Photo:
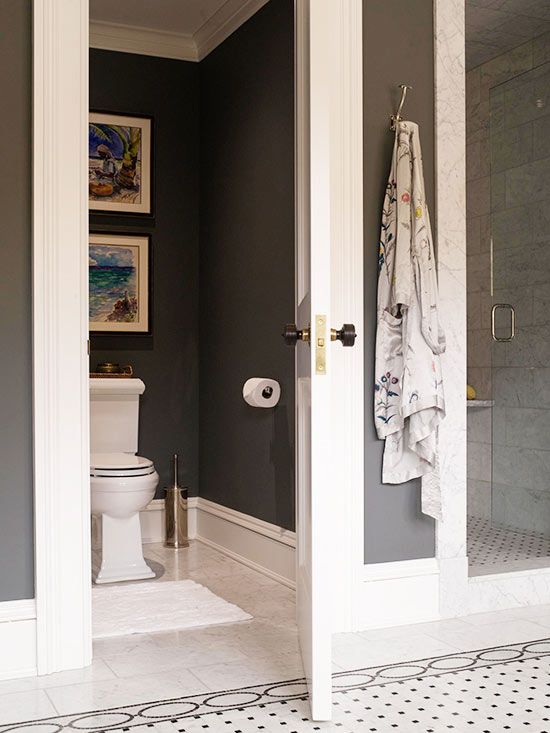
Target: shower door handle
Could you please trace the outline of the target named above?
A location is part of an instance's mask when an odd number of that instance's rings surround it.
[[[491,313],[491,331],[493,340],[497,342],[509,342],[514,339],[516,330],[516,316],[514,307],[512,305],[500,303],[493,305]],[[498,337],[496,334],[496,313],[498,309],[508,309],[510,313],[510,335],[507,337]]]

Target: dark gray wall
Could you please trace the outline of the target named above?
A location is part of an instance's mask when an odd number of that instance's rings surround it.
[[[198,234],[199,180],[198,137],[199,107],[199,67],[194,63],[92,49],[90,56],[90,109],[153,116],[154,180],[154,217],[135,218],[100,214],[90,214],[91,231],[149,232],[152,236],[153,307],[151,336],[92,335],[91,366],[105,360],[132,364],[135,374],[145,382],[146,390],[141,400],[139,447],[140,453],[153,460],[161,477],[157,496],[163,496],[162,489],[170,480],[170,455],[175,452],[182,456],[181,483],[189,487],[190,494],[198,494]]]
[[[420,124],[428,204],[434,213],[434,116],[433,21],[432,0],[364,0],[364,125],[365,327],[365,383],[366,387],[365,436],[365,563],[401,560],[433,556],[435,549],[435,528],[433,520],[421,514],[419,480],[398,486],[380,484],[383,443],[377,439],[372,414],[374,375],[374,345],[376,325],[376,303],[377,259],[382,201],[389,171],[394,136],[389,129],[389,116],[397,108],[400,92],[396,84],[407,83],[414,88],[407,98],[404,116]]]
[[[0,137],[0,158],[3,170],[0,180],[2,266],[0,270],[0,341],[3,345],[0,372],[1,437],[0,446],[0,601],[32,598],[34,594],[33,563],[32,404],[31,287],[31,2],[26,0],[3,0],[0,4],[0,88],[2,92],[2,133]]]
[[[284,345],[280,335],[283,324],[294,317],[293,74],[293,0],[273,0],[200,63],[201,93],[200,307],[201,340],[200,365],[200,496],[290,529],[294,524],[293,450],[294,352]],[[273,410],[254,409],[243,402],[241,385],[251,376],[266,376],[278,379],[282,386],[282,402]]]

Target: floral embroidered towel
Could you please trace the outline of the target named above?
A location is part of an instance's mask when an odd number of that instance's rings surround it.
[[[384,201],[379,249],[379,262],[374,399],[374,413],[378,437],[385,440],[382,476],[383,483],[398,484],[422,476],[422,512],[442,520],[441,494],[439,482],[438,427],[445,414],[445,407],[440,355],[445,351],[445,337],[439,320],[436,266],[430,222],[425,196],[418,126],[410,122],[400,122],[397,127],[391,168]]]

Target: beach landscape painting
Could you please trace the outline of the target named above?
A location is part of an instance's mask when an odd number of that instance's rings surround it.
[[[151,118],[146,118],[91,112],[89,122],[89,205],[91,210],[118,212],[130,214],[151,214]]]
[[[112,332],[147,333],[149,329],[149,236],[96,233],[90,234],[89,243],[89,327],[91,332]]]

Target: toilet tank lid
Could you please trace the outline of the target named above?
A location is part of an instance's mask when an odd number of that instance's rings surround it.
[[[94,378],[90,378],[90,394],[95,395],[101,394],[106,395],[141,395],[145,390],[145,384],[141,379],[135,378]]]

